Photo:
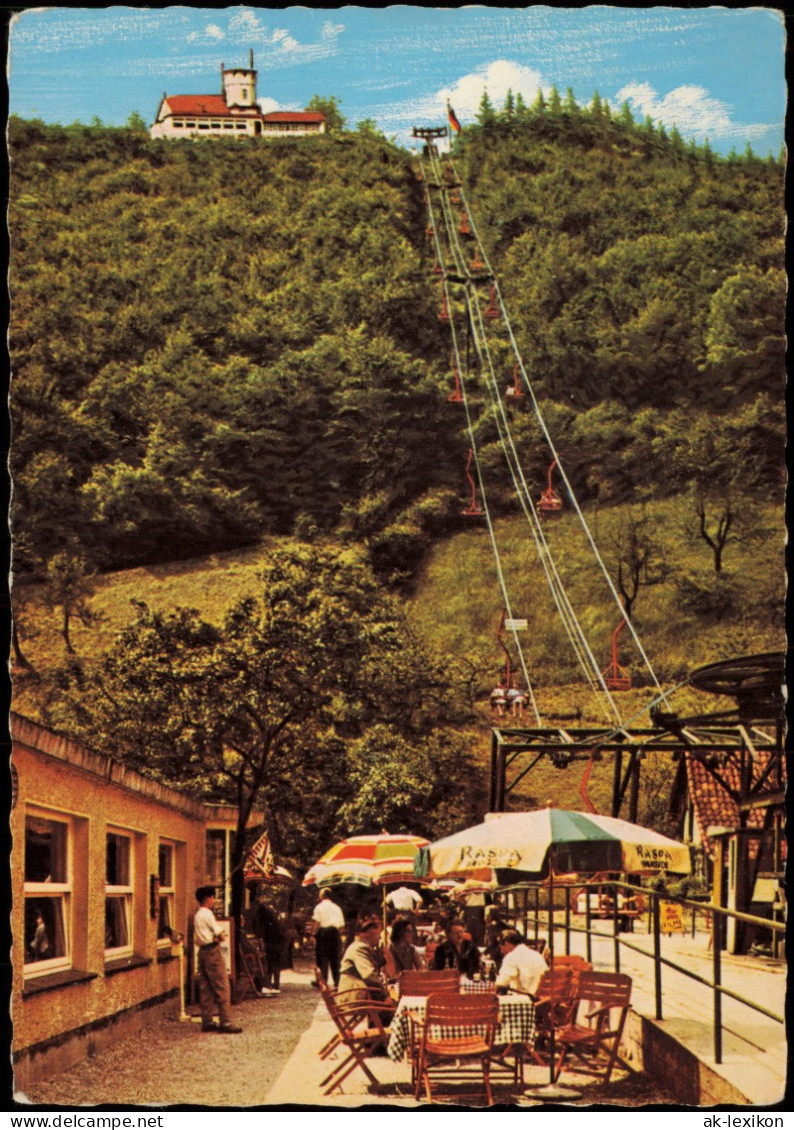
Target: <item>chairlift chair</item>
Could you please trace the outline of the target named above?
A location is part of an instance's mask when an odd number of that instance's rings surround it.
[[[612,642],[612,663],[602,671],[606,687],[611,691],[621,692],[630,690],[632,686],[632,680],[627,670],[618,664],[617,637],[626,623],[625,616],[613,631]]]
[[[483,313],[484,318],[491,320],[500,318],[500,312],[496,300],[496,284],[492,283],[489,295],[488,303]]]
[[[462,515],[468,517],[483,517],[485,512],[479,505],[476,500],[476,485],[470,470],[473,457],[473,449],[469,448],[466,470],[466,475],[469,481],[470,487],[470,501],[468,506],[462,511]]]
[[[549,467],[548,472],[548,482],[547,487],[542,493],[538,505],[538,509],[542,517],[552,517],[557,516],[562,512],[563,506],[562,498],[554,489],[552,485],[552,473],[557,462],[555,458]]]

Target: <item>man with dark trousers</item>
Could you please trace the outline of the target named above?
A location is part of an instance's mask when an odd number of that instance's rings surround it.
[[[331,892],[327,887],[319,891],[319,901],[313,912],[313,920],[319,925],[315,937],[316,963],[324,980],[328,983],[329,967],[333,980],[333,987],[338,989],[340,973],[341,942],[340,933],[345,927],[344,915],[341,909],[331,898]]]
[[[211,886],[202,886],[195,891],[195,899],[200,904],[193,921],[194,939],[198,948],[198,967],[200,1006],[203,1032],[238,1033],[243,1030],[233,1024],[230,1005],[231,995],[229,979],[220,943],[225,934],[215,917],[212,909],[215,898],[215,888]],[[219,1014],[219,1024],[214,1023],[213,1018],[216,1006]]]

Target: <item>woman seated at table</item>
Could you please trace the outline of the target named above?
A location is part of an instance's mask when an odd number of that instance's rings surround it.
[[[480,957],[478,949],[471,939],[466,937],[466,930],[464,922],[457,919],[450,922],[447,931],[447,940],[437,947],[433,959],[433,967],[437,969],[456,968],[460,974],[470,978],[480,971]]]
[[[393,921],[389,951],[389,973],[395,977],[405,970],[420,970],[424,968],[424,963],[414,943],[416,935],[412,922],[406,918],[399,916]]]
[[[385,964],[385,959],[379,945],[379,940],[382,926],[379,917],[365,913],[358,921],[355,938],[345,951],[341,961],[338,1000],[343,1004],[369,999],[376,1000],[385,1000],[388,995],[381,970]]]

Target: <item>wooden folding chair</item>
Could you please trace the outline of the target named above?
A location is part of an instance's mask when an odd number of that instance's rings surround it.
[[[616,1062],[629,1069],[629,1065],[619,1058],[619,1047],[630,1003],[632,980],[629,975],[594,971],[584,971],[579,974],[577,1011],[585,1010],[579,1024],[574,1013],[569,1024],[562,1026],[555,1034],[555,1043],[560,1053],[555,1069],[555,1079],[559,1076],[562,1066],[571,1052],[588,1065],[584,1070],[597,1074],[597,1061],[603,1052],[608,1058],[601,1079],[602,1087],[607,1085]],[[612,1021],[612,1012],[619,1009],[618,1017]]]
[[[399,986],[400,996],[428,996],[432,993],[453,993],[459,991],[460,975],[454,968],[448,970],[425,970],[419,971],[413,970],[401,972],[399,979]]]
[[[553,1043],[556,1048],[557,1030],[571,1022],[572,1016],[576,1006],[576,998],[574,994],[574,979],[571,967],[563,964],[545,971],[541,976],[535,996],[536,1000],[535,1019],[535,1037],[532,1050],[532,1057],[538,1064],[548,1063],[548,1058],[544,1058],[542,1052],[548,1053]]]
[[[427,998],[425,1018],[418,1052],[414,1095],[418,1101],[424,1083],[428,1101],[434,1101],[430,1073],[437,1068],[446,1068],[445,1076],[453,1080],[465,1077],[462,1070],[465,1063],[479,1062],[488,1106],[494,1104],[490,1081],[490,1069],[494,1037],[499,1017],[499,1004],[496,994],[451,994],[434,993]]]
[[[335,1048],[344,1047],[349,1054],[321,1081],[320,1087],[326,1088],[323,1095],[330,1095],[359,1066],[373,1085],[379,1087],[379,1082],[365,1062],[366,1057],[373,1054],[377,1047],[386,1045],[390,1034],[380,1016],[389,1006],[385,1002],[368,1000],[339,1004],[336,996],[325,983],[318,981],[322,998],[337,1030],[336,1042],[329,1041],[320,1052],[321,1058],[325,1058]]]
[[[240,1001],[249,996],[261,998],[261,988],[265,983],[265,974],[262,953],[258,943],[246,935],[242,935],[241,958],[237,983],[236,1001]]]
[[[593,965],[584,958],[578,955],[555,955],[552,964],[552,968],[557,969],[567,968],[571,970],[572,977],[571,992],[571,999],[575,1001],[578,997],[578,981],[580,973],[586,971],[592,971]]]
[[[325,1059],[340,1044],[340,1038],[338,1029],[321,1049],[318,1054],[321,1059]],[[319,967],[315,967],[315,979],[324,1001],[326,993],[335,999],[336,995],[334,991],[330,988],[323,977]]]

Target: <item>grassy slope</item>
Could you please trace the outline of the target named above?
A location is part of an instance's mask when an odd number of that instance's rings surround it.
[[[671,503],[655,505],[659,534],[677,571],[665,585],[640,593],[634,621],[662,685],[668,688],[695,666],[730,656],[782,647],[783,545],[780,517],[772,510],[758,517],[774,532],[761,540],[729,547],[722,581],[734,594],[734,607],[729,618],[699,618],[682,610],[675,577],[696,572],[706,582],[716,583],[704,546],[681,537],[679,512]],[[503,656],[494,636],[501,608],[490,541],[484,529],[470,529],[434,546],[407,611],[413,623],[435,648],[451,657],[467,656],[478,670],[478,722],[466,730],[484,765],[489,755],[491,717],[486,698],[501,669]],[[99,625],[89,630],[76,623],[72,635],[78,655],[101,654],[133,612],[130,600],[141,599],[162,610],[179,604],[198,608],[206,618],[217,621],[237,598],[255,590],[272,539],[253,549],[106,575],[99,580],[91,607],[102,615]],[[603,723],[605,719],[568,657],[569,647],[556,622],[552,604],[523,519],[515,516],[498,522],[496,536],[514,602],[513,614],[528,617],[531,627],[521,638],[543,724],[580,724],[574,715],[581,710],[583,722]],[[570,597],[600,663],[608,664],[615,617],[604,582],[582,548],[582,534],[569,513],[547,530],[549,542],[569,585]],[[32,591],[20,613],[25,653],[42,674],[63,663],[64,651],[57,616],[43,607],[40,592]],[[580,809],[581,764],[562,771],[542,763],[527,776],[518,795],[529,804],[552,802]],[[594,764],[587,792],[600,811],[608,811],[612,785],[611,760]],[[24,714],[37,715],[36,683],[16,673],[13,707]],[[654,692],[647,683],[617,698],[623,718],[628,720],[651,700]],[[698,702],[691,692],[677,692],[672,705],[680,711],[715,707],[716,701]],[[637,682],[642,673],[634,650],[622,640],[621,661],[631,668]],[[593,523],[604,534],[612,516],[604,512]],[[647,715],[636,724],[648,725]]]

